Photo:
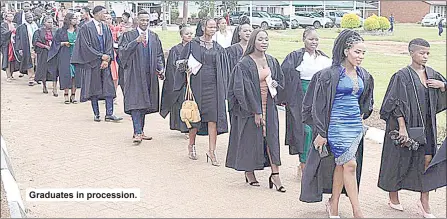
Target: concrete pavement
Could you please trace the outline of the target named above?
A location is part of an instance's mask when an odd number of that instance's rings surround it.
[[[262,186],[257,188],[246,185],[243,173],[224,167],[215,167],[206,163],[207,137],[198,137],[197,144],[199,160],[193,161],[187,158],[187,141],[182,134],[169,130],[169,121],[163,119],[157,114],[147,115],[145,133],[155,138],[151,141],[146,141],[138,146],[132,146],[132,123],[129,116],[123,113],[122,95],[119,91],[115,114],[125,117],[123,121],[117,124],[93,121],[90,103],[64,105],[62,90],[57,98],[42,93],[41,85],[28,88],[25,77],[7,84],[4,71],[1,75],[1,128],[2,134],[8,145],[9,154],[29,217],[268,217],[273,218],[306,217],[310,218],[327,217],[324,203],[307,204],[299,201],[300,184],[296,174],[298,157],[288,155],[288,147],[281,146],[282,165],[280,170],[281,178],[287,190],[284,194],[268,189],[268,177],[270,173],[268,169],[255,173]],[[381,145],[367,141],[365,148],[364,166],[360,191],[360,200],[365,217],[418,218],[416,204],[419,194],[406,191],[400,193],[401,202],[406,211],[400,212],[390,209],[387,205],[387,193],[377,188],[377,182],[381,152]],[[139,202],[26,202],[25,193],[26,188],[141,188],[141,198]],[[446,189],[442,188],[430,194],[432,212],[438,217],[446,217]],[[217,156],[224,165],[228,138],[227,134],[218,137]],[[342,196],[340,207],[340,217],[352,217],[351,209],[348,197]],[[281,112],[281,142],[284,142],[284,112]],[[100,104],[101,117],[105,114],[104,104]]]

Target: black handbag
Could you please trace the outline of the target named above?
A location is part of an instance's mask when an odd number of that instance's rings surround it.
[[[416,99],[418,110],[419,115],[422,122],[422,127],[413,127],[407,128],[407,132],[409,137],[410,138],[417,142],[421,145],[425,145],[427,143],[426,138],[424,120],[422,114],[418,96],[415,84],[414,78],[413,78],[411,70],[409,68],[409,72],[413,87],[414,92]]]

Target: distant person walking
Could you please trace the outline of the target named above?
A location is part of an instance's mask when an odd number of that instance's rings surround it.
[[[389,32],[393,32],[394,30],[394,22],[395,22],[393,14],[391,14],[390,18],[389,16],[390,27]]]
[[[442,35],[443,31],[443,27],[442,23],[444,19],[444,18],[441,17],[438,22],[438,27],[439,33],[438,33],[440,37]]]

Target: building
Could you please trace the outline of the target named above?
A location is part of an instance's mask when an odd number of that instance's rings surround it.
[[[392,13],[396,22],[403,23],[415,23],[420,22],[425,15],[429,13],[438,13],[442,16],[446,16],[446,1],[380,1],[381,16],[389,17]]]

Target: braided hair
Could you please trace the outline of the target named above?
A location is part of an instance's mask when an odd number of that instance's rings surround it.
[[[304,41],[309,33],[313,31],[316,31],[315,27],[311,26],[307,26],[309,27],[306,27],[303,33],[303,41]]]
[[[349,49],[353,47],[353,45],[364,41],[362,37],[356,32],[348,29],[344,29],[338,36],[335,40],[332,52],[333,56],[333,60],[332,65],[340,65],[344,61],[346,57],[345,52],[344,54],[345,49]]]

